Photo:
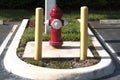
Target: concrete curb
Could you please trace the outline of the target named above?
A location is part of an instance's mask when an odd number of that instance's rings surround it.
[[[92,38],[93,42],[94,45],[102,59],[101,60],[98,64],[88,67],[81,68],[69,69],[57,69],[45,68],[36,66],[29,64],[26,63],[19,59],[16,54],[16,50],[19,44],[19,42],[24,31],[26,24],[28,20],[23,20],[23,21],[13,40],[10,45],[10,47],[9,47],[5,57],[4,60],[4,64],[6,69],[10,72],[20,76],[32,79],[39,80],[80,80],[78,79],[84,80],[88,80],[100,78],[108,75],[113,73],[115,68],[114,64],[113,64],[110,56],[109,55],[104,49],[95,37],[93,33],[89,30],[89,33]]]

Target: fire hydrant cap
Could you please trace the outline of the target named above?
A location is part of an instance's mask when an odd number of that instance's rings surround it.
[[[62,24],[60,20],[58,19],[54,19],[56,20],[53,20],[52,24],[51,22],[52,27],[56,29],[60,29],[62,26]]]

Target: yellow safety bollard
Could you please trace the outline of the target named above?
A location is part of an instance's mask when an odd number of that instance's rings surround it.
[[[36,60],[40,60],[42,57],[42,34],[43,20],[43,9],[41,8],[36,8],[35,19],[35,48],[34,59]]]
[[[80,50],[80,60],[85,60],[87,57],[87,48],[88,46],[87,41],[88,37],[87,39],[88,35],[88,27],[87,29],[88,25],[88,10],[87,6],[83,6],[82,8],[81,6],[81,24],[80,22],[81,26],[80,24],[81,30],[80,28],[81,32],[81,38],[80,36],[81,40],[80,41],[81,44],[80,47],[81,45]]]

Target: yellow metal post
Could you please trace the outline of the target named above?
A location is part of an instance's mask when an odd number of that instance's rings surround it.
[[[87,44],[88,30],[87,25],[88,27],[88,8],[86,6],[82,6],[84,7],[81,7],[81,24],[80,22],[81,26],[80,24],[81,30],[80,28],[81,32],[81,38],[80,36],[81,40],[80,41],[81,44],[80,47],[81,45],[80,50],[80,60],[85,60],[87,57],[87,46],[88,48]]]
[[[36,8],[35,19],[35,48],[34,59],[36,60],[40,60],[42,56],[42,34],[43,20],[43,9],[41,8]]]

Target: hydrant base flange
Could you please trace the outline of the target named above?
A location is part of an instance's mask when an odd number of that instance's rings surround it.
[[[56,48],[60,48],[62,46],[63,42],[64,41],[55,42],[50,40],[50,43],[49,44],[54,47]]]

